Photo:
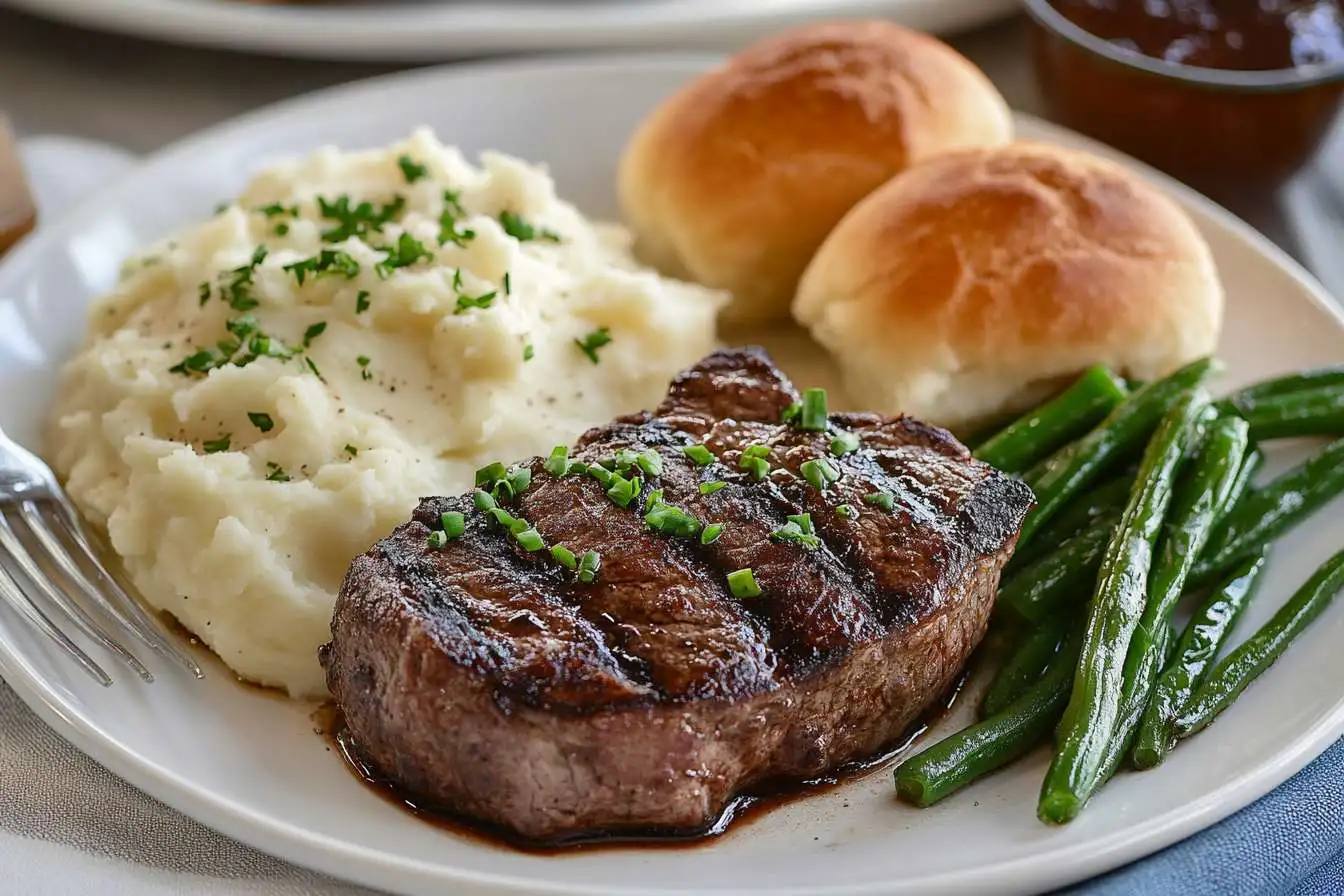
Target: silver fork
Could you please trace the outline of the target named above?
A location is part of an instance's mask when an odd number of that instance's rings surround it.
[[[32,453],[11,440],[0,429],[0,600],[40,633],[49,638],[103,686],[111,686],[113,678],[51,619],[54,614],[118,658],[147,683],[155,680],[148,668],[102,625],[84,605],[91,605],[104,618],[151,650],[178,663],[197,678],[204,677],[198,664],[178,649],[100,561],[92,539],[49,467]]]

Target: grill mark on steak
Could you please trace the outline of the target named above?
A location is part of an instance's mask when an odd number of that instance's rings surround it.
[[[813,777],[871,754],[894,739],[952,682],[985,629],[998,576],[1032,500],[1028,488],[977,461],[949,433],[906,419],[864,414],[833,415],[831,425],[849,427],[863,438],[861,450],[836,459],[828,454],[831,433],[806,432],[779,422],[799,394],[758,349],[717,352],[676,378],[660,408],[588,430],[577,442],[573,458],[592,465],[622,449],[657,451],[663,472],[645,478],[636,504],[619,509],[591,475],[552,477],[538,458],[525,461],[533,480],[508,511],[527,520],[549,545],[602,553],[599,581],[583,586],[544,551],[530,554],[463,497],[425,499],[408,522],[352,563],[333,613],[332,642],[322,656],[330,688],[369,759],[411,793],[537,838],[600,828],[697,828],[715,817],[734,794],[763,780]],[[711,544],[652,531],[642,520],[652,490],[705,523],[724,523],[723,535]],[[808,512],[822,543],[816,550],[770,537],[794,514]],[[428,548],[427,537],[447,509],[464,513],[468,531],[439,551]],[[820,492],[798,476],[802,463],[824,455],[843,475]],[[766,444],[771,472],[762,483],[738,466],[743,450]],[[763,596],[739,600],[727,589],[727,573],[750,567]],[[699,468],[680,449],[701,440],[716,458]],[[862,499],[879,490],[893,495],[889,514]],[[860,509],[855,521],[834,514],[840,502]],[[707,496],[698,487],[714,479],[726,485]]]

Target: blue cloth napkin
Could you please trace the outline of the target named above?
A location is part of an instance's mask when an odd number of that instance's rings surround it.
[[[1342,896],[1344,892],[1344,740],[1339,741],[1300,773],[1258,801],[1220,823],[1157,854],[1068,890],[1060,896],[1274,896]]]

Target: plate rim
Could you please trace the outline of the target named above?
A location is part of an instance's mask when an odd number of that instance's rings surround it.
[[[948,33],[1003,20],[1019,9],[1019,0],[976,0],[977,6],[954,11],[941,0],[787,0],[787,7],[763,10],[752,2],[727,8],[701,2],[702,14],[689,13],[691,0],[660,0],[650,14],[647,0],[638,0],[618,8],[588,0],[575,18],[556,10],[554,3],[526,0],[518,5],[516,22],[496,22],[483,26],[470,21],[498,8],[488,0],[471,0],[464,13],[460,4],[430,6],[428,24],[425,5],[417,3],[377,14],[384,27],[369,30],[373,6],[321,10],[300,6],[242,4],[217,0],[134,0],[128,3],[88,3],[83,0],[0,0],[0,4],[41,18],[158,41],[306,58],[396,62],[438,61],[479,51],[509,52],[588,51],[603,48],[709,44],[743,40],[762,33],[824,17],[906,17],[930,31]]]
[[[535,879],[452,868],[412,858],[393,858],[374,849],[324,836],[256,812],[245,805],[216,794],[143,757],[64,699],[23,656],[0,649],[0,677],[58,734],[100,765],[167,805],[262,852],[322,872],[373,887],[409,886],[412,882],[395,878],[413,873],[426,883],[455,884],[501,893],[533,892],[568,896],[631,893],[630,888],[547,882],[542,890]],[[1241,810],[1298,772],[1344,734],[1344,694],[1342,690],[1336,705],[1275,756],[1157,824],[1138,822],[1101,840],[1076,844],[973,871],[944,872],[927,882],[939,892],[980,891],[975,888],[1007,884],[1016,890],[1042,886],[1063,886],[1104,873],[1158,851]],[[662,52],[658,53],[605,53],[436,66],[352,81],[273,103],[184,137],[151,154],[29,236],[0,263],[0,280],[26,276],[38,259],[78,230],[84,218],[142,172],[195,152],[201,145],[225,143],[294,109],[314,105],[357,102],[362,94],[450,79],[510,75],[535,77],[560,71],[627,70],[631,66],[692,73],[722,60],[718,54]],[[1344,329],[1344,313],[1321,284],[1292,257],[1242,220],[1198,192],[1104,144],[1028,114],[1015,112],[1015,118],[1048,138],[1061,137],[1084,148],[1099,148],[1224,228],[1294,281],[1308,300]],[[824,890],[771,889],[770,894],[824,894],[828,896],[863,896],[883,892],[880,884],[835,885]],[[715,892],[718,896],[759,891],[726,888]],[[641,894],[685,892],[641,887]]]

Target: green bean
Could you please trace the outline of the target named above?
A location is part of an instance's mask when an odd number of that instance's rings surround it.
[[[1344,364],[1298,372],[1258,382],[1229,395],[1216,404],[1221,409],[1239,411],[1242,407],[1266,398],[1290,394],[1323,387],[1344,387]]]
[[[1049,823],[1063,823],[1075,818],[1099,783],[1121,705],[1125,662],[1131,640],[1145,608],[1148,578],[1154,549],[1173,495],[1175,481],[1191,440],[1196,435],[1210,398],[1202,388],[1184,392],[1165,415],[1145,450],[1131,499],[1104,555],[1071,697],[1061,722],[1058,746],[1043,786],[1037,816]]]
[[[1331,443],[1306,461],[1292,468],[1258,489],[1253,489],[1229,515],[1210,541],[1191,576],[1193,584],[1207,584],[1226,573],[1236,564],[1272,542],[1344,491],[1344,438]]]
[[[931,805],[1026,753],[1048,735],[1068,700],[1070,688],[1077,664],[1081,639],[1081,626],[1077,625],[1040,680],[1001,712],[947,738],[900,764],[895,771],[897,793],[901,799],[920,807]]]
[[[1102,558],[1120,517],[1118,512],[1100,518],[1088,529],[1060,545],[1059,549],[1025,568],[1000,590],[996,606],[1029,622],[1037,622],[1055,613],[1070,601],[1080,604],[1090,597],[1095,587]]]
[[[1264,463],[1264,453],[1254,446],[1246,454],[1231,494],[1223,506],[1216,508],[1214,522],[1215,532],[1211,539],[1216,540],[1218,531],[1228,516],[1245,498],[1251,491],[1254,478]]]
[[[1059,549],[1065,542],[1087,530],[1102,516],[1118,517],[1128,500],[1134,481],[1132,474],[1124,474],[1077,496],[1058,515],[1042,528],[1031,544],[1017,548],[1004,570],[1002,581],[1007,583],[1033,563]]]
[[[1163,416],[1186,391],[1200,383],[1213,367],[1213,360],[1205,358],[1188,365],[1163,380],[1149,384],[1116,407],[1104,421],[1086,435],[1062,449],[1044,463],[1034,468],[1024,478],[1037,494],[1037,506],[1026,518],[1019,539],[1019,546],[1030,543],[1034,535],[1076,495],[1080,493],[1104,473],[1135,451],[1147,441]]]
[[[1333,386],[1245,401],[1236,407],[1236,412],[1250,424],[1252,438],[1258,441],[1307,436],[1344,436],[1344,386]]]
[[[1021,472],[1086,433],[1105,418],[1127,395],[1124,384],[1106,367],[1098,365],[1089,368],[1063,393],[1020,418],[978,447],[974,453],[977,458],[1008,473]]]
[[[1037,682],[1058,651],[1072,621],[1069,615],[1060,614],[1023,633],[1009,658],[1001,665],[986,691],[981,707],[981,717],[985,718],[999,713]]]
[[[1205,679],[1223,645],[1229,637],[1244,608],[1254,596],[1267,563],[1267,553],[1261,552],[1242,563],[1230,579],[1206,597],[1181,636],[1176,661],[1168,666],[1158,680],[1141,721],[1132,756],[1135,767],[1141,769],[1151,768],[1161,763],[1174,745],[1176,720],[1192,695]]]
[[[1245,689],[1280,657],[1297,637],[1327,608],[1344,586],[1344,550],[1329,558],[1277,613],[1250,638],[1222,660],[1193,695],[1177,720],[1176,731],[1178,738],[1185,738],[1203,729],[1232,704]]]
[[[1158,662],[1142,665],[1134,687],[1126,689],[1122,696],[1115,734],[1111,738],[1102,767],[1101,782],[1104,783],[1113,777],[1132,745],[1153,684],[1161,668],[1171,656],[1177,639],[1172,626],[1167,623],[1153,641]]]
[[[1124,669],[1125,698],[1134,697],[1140,714],[1146,705],[1152,685],[1160,674],[1161,658],[1155,638],[1169,629],[1171,615],[1184,590],[1187,577],[1209,537],[1216,509],[1226,503],[1239,474],[1248,445],[1248,427],[1245,421],[1234,417],[1220,417],[1209,424],[1204,445],[1189,474],[1179,481],[1169,507],[1165,526],[1149,578],[1147,604],[1130,643]],[[1112,735],[1119,741],[1131,740],[1139,715],[1132,714]]]

